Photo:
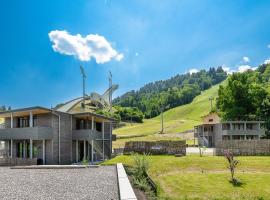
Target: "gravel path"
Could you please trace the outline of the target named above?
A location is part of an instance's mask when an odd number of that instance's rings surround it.
[[[37,200],[50,199],[73,199],[71,200],[80,199],[103,200],[119,199],[118,195],[117,174],[115,166],[103,166],[98,168],[74,169],[11,169],[7,167],[0,167],[0,199],[27,199],[31,200],[33,199]]]

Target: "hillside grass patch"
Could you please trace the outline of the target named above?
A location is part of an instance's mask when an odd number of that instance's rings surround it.
[[[193,130],[195,126],[201,123],[201,117],[209,113],[210,107],[209,97],[217,97],[219,85],[216,85],[203,92],[199,95],[189,104],[177,107],[164,112],[164,134],[172,134],[179,133],[183,132],[187,130]],[[126,123],[126,126],[116,129],[112,132],[122,139],[113,143],[115,147],[123,147],[125,141],[131,141],[135,138],[141,137],[140,140],[149,140],[149,136],[154,136],[150,139],[157,140],[160,138],[156,137],[161,130],[161,115],[151,119],[145,119],[143,123]]]

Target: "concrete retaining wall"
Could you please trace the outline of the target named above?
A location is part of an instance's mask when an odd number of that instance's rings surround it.
[[[131,141],[125,143],[124,153],[129,153],[133,152],[140,153],[161,154],[177,154],[186,155],[186,142],[184,141]]]
[[[218,142],[216,146],[216,155],[224,155],[224,151],[230,149],[234,154],[235,155],[270,155],[270,140],[264,139],[262,140],[231,140],[226,141]]]

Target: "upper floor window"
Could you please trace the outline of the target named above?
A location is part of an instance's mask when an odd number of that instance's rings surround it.
[[[18,117],[17,120],[17,128],[20,128],[29,127],[30,122],[30,118],[28,117]]]
[[[76,130],[85,129],[91,129],[91,127],[92,121],[85,119],[76,119]]]
[[[96,122],[96,130],[100,132],[102,132],[102,123],[98,122]]]

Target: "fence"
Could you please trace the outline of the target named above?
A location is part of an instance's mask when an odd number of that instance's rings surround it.
[[[233,155],[253,155],[251,156],[260,155],[270,155],[270,140],[264,139],[260,140],[230,140],[218,142],[216,145],[216,155],[224,155],[224,151],[229,149],[230,150],[235,154]]]
[[[129,153],[133,152],[140,153],[161,154],[173,154],[171,155],[177,154],[182,155],[186,155],[186,141],[131,141],[126,143],[125,142],[124,153]]]

